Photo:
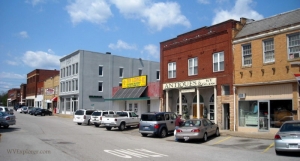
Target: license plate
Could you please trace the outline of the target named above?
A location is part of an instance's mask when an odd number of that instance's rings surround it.
[[[109,126],[111,124],[106,124],[106,126]]]
[[[289,144],[289,148],[298,148],[298,144]]]
[[[80,117],[77,117],[77,119],[80,119]]]
[[[96,121],[96,119],[93,120]]]
[[[188,137],[184,137],[185,140],[188,140],[190,138]]]
[[[150,128],[148,127],[144,127],[145,130],[148,130]]]

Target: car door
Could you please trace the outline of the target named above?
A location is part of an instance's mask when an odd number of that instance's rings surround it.
[[[137,125],[139,123],[139,119],[137,114],[134,112],[131,113],[132,120],[132,124]]]
[[[215,128],[214,124],[209,120],[207,118],[206,120],[208,124],[208,132],[209,134],[208,135],[210,136],[214,134],[216,129]]]

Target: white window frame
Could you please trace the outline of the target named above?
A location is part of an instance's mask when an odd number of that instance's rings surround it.
[[[124,77],[124,69],[125,68],[121,67],[119,69],[119,77],[122,78]]]
[[[104,82],[100,81],[98,83],[98,92],[103,92],[103,83]],[[101,83],[101,87],[102,89],[101,90],[99,89],[100,85]]]
[[[196,57],[188,59],[188,76],[193,76],[198,74],[198,59],[199,58]]]
[[[224,71],[225,69],[225,64],[224,66],[225,62],[224,61],[225,57],[224,59],[225,55],[223,51],[222,52],[214,53],[213,56],[213,72],[217,72]],[[216,65],[218,67],[215,67],[215,63]]]
[[[274,40],[272,39],[266,39],[268,40],[264,40],[263,43],[263,57],[264,63],[268,63],[275,62],[275,57],[274,44]]]
[[[295,33],[287,35],[287,40],[288,58],[289,60],[299,58],[300,56],[300,50],[299,52],[300,48],[299,50],[300,46],[300,33],[298,32],[299,33]],[[291,37],[296,38],[293,40],[291,40]],[[291,52],[292,49],[293,49],[295,50]]]
[[[104,69],[103,65],[99,65],[98,70],[99,73],[98,73],[100,77],[103,77],[104,73],[103,69]],[[100,67],[101,69],[101,75],[100,72]]]
[[[222,85],[222,95],[230,95],[230,85]],[[225,90],[225,87],[228,87],[228,91]],[[227,94],[227,92],[228,92],[228,93]]]
[[[176,78],[176,62],[170,62],[172,63],[168,63],[168,78]]]
[[[251,66],[252,64],[252,48],[251,44],[246,44],[242,45],[242,65],[245,66]],[[248,57],[249,60],[245,60],[245,56],[246,58],[248,55],[249,59]],[[249,61],[250,62],[246,64],[245,61]],[[249,49],[250,48],[246,49],[244,48],[249,47],[251,48]]]

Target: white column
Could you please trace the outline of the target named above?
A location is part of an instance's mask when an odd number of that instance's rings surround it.
[[[183,115],[182,114],[182,98],[181,89],[179,89],[179,114]]]
[[[166,90],[166,102],[165,111],[168,112],[169,112],[169,90]]]
[[[214,109],[215,111],[214,116],[214,120],[215,124],[219,123],[217,121],[217,101],[216,103],[217,99],[217,86],[214,86]]]
[[[200,96],[200,91],[198,87],[197,89],[196,93],[197,91],[197,97],[196,95],[197,99],[197,111],[196,109],[197,113],[197,117],[199,120],[200,116],[200,98],[199,100]]]

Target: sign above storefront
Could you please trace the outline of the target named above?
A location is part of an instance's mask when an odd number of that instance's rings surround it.
[[[140,76],[128,78],[124,78],[122,81],[122,88],[129,88],[140,87],[147,86],[147,75],[142,75],[144,76]]]
[[[193,89],[183,89],[182,88],[181,93],[190,93],[195,92],[195,88],[191,88]]]
[[[203,79],[187,81],[179,82],[167,83],[163,84],[163,90],[170,89],[176,89],[192,87],[198,87],[211,86],[215,86],[217,83],[216,78],[209,78],[207,79]]]

